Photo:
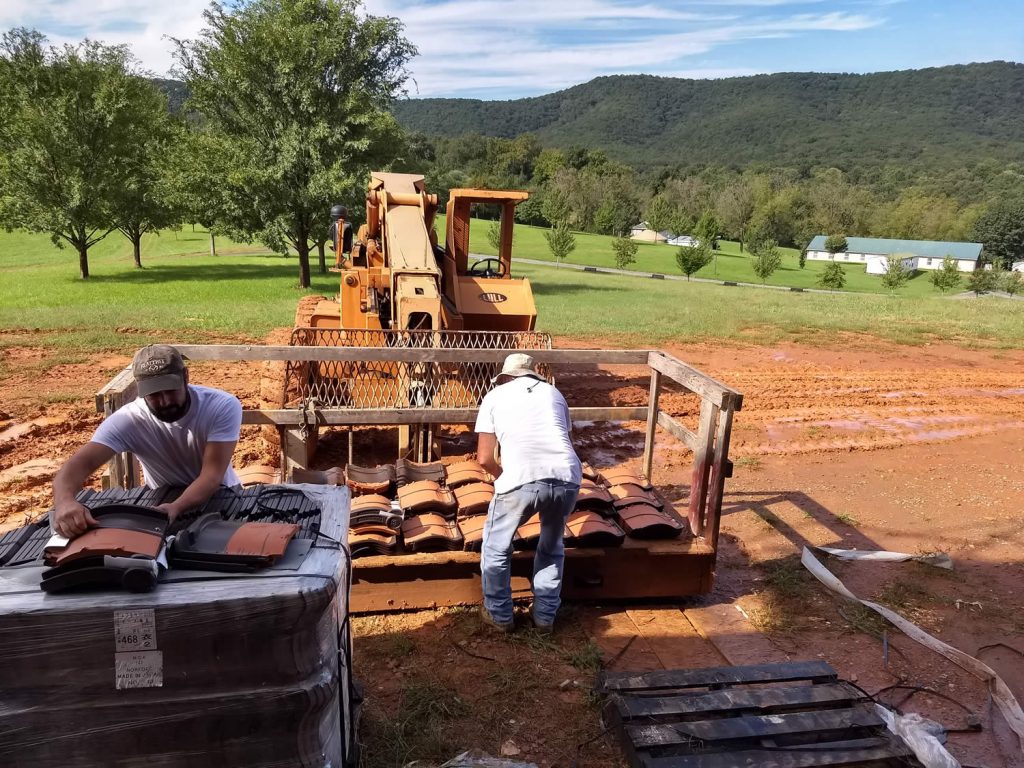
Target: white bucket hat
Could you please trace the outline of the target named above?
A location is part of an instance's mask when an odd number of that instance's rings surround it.
[[[526,376],[530,376],[543,381],[543,377],[536,371],[533,357],[524,353],[513,353],[506,358],[500,372],[490,380],[494,385],[501,376],[507,376],[515,378]]]

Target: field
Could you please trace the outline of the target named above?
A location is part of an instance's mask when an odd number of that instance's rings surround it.
[[[1020,749],[987,702],[985,685],[888,627],[889,664],[883,663],[883,623],[827,594],[798,564],[803,544],[909,552],[946,551],[956,563],[951,574],[916,564],[827,564],[857,594],[889,605],[941,639],[987,662],[1023,700],[1024,533],[1024,304],[993,299],[958,301],[928,296],[814,295],[581,273],[561,268],[515,266],[534,283],[542,328],[553,332],[559,347],[645,346],[664,348],[745,394],[730,451],[737,469],[727,486],[716,590],[706,598],[668,606],[572,606],[552,640],[523,631],[510,640],[488,634],[469,610],[356,618],[356,670],[367,688],[367,768],[404,765],[415,758],[433,766],[462,748],[481,748],[496,756],[507,743],[538,765],[623,766],[587,692],[599,665],[621,670],[821,657],[871,693],[899,684],[918,687],[903,710],[920,711],[955,729],[966,717],[952,698],[980,716],[982,733],[950,733],[950,748],[966,765],[1021,766]],[[138,271],[122,238],[110,238],[94,251],[90,281],[78,280],[74,253],[54,251],[43,237],[0,234],[0,475],[0,530],[47,511],[52,472],[98,425],[91,395],[127,364],[133,349],[147,341],[260,342],[273,328],[289,326],[298,296],[296,260],[221,241],[219,257],[208,256],[206,234],[187,230],[147,241]],[[598,468],[639,462],[643,425],[580,424],[576,437],[579,453]],[[600,390],[612,405],[641,403],[646,389],[616,371],[566,372],[558,378],[569,399]],[[259,366],[195,364],[192,380],[232,390],[250,407],[258,404]],[[669,499],[682,504],[689,490],[688,455],[669,449],[658,453],[654,479]],[[234,457],[237,466],[267,463],[270,454],[254,428],[247,428]],[[708,633],[678,634],[701,615],[716,617]],[[315,293],[333,293],[336,275],[315,276]],[[671,394],[665,407],[684,408]]]
[[[727,281],[757,283],[761,282],[751,269],[749,253],[740,250],[739,242],[721,240],[712,262],[692,277]],[[817,280],[828,262],[820,261],[807,261],[804,268],[799,267],[799,251],[781,246],[782,263],[779,269],[764,282],[769,285],[805,288],[818,288]],[[611,237],[584,233],[575,233],[576,247],[566,260],[571,263],[601,267],[615,267]],[[626,268],[634,271],[682,275],[675,259],[678,247],[665,244],[638,243],[637,261]],[[514,241],[514,253],[523,258],[554,261],[544,237],[545,229],[517,224]],[[846,275],[845,292],[889,294],[878,276],[866,275],[863,264],[845,264],[839,261]],[[895,294],[902,296],[942,296],[928,280],[928,272],[918,271]],[[488,221],[473,220],[470,240],[481,253],[494,253],[487,240]]]
[[[92,250],[89,281],[77,277],[77,257],[69,250],[57,251],[44,236],[0,233],[0,264],[5,276],[0,325],[8,333],[32,329],[40,342],[64,348],[70,355],[135,348],[144,337],[173,329],[174,341],[199,341],[213,334],[261,339],[271,328],[290,325],[299,295],[297,261],[253,246],[220,241],[217,257],[208,256],[208,235],[188,229],[145,238],[142,270],[133,268],[127,240],[112,235]],[[726,339],[755,343],[795,340],[813,343],[837,343],[845,333],[864,334],[906,344],[950,342],[979,347],[1014,348],[1024,345],[1024,304],[991,297],[961,302],[929,295],[923,297],[855,294],[795,294],[751,288],[652,280],[514,263],[514,274],[528,276],[534,284],[541,330],[581,336],[593,334],[625,344],[659,344],[681,339]],[[314,267],[312,293],[336,294],[337,275],[318,273]],[[474,248],[484,249],[487,233],[475,231]],[[538,229],[517,228],[517,237],[538,236]],[[537,255],[524,248],[523,257]]]

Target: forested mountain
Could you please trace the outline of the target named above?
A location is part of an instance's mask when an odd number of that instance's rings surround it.
[[[430,136],[457,136],[469,133],[508,138],[530,132],[546,146],[603,149],[611,158],[638,168],[684,168],[707,165],[742,168],[754,163],[801,168],[821,165],[845,168],[890,165],[946,168],[987,161],[1024,161],[1024,64],[994,62],[917,70],[856,75],[845,74],[789,73],[715,80],[691,80],[637,75],[602,77],[562,91],[538,97],[506,101],[455,99],[412,99],[399,102],[393,111],[403,126]]]
[[[188,96],[188,89],[184,82],[168,79],[152,78],[151,82],[164,93],[168,101],[168,109],[175,114],[179,112]]]

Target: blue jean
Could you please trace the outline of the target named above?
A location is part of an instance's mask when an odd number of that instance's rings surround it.
[[[484,606],[495,621],[504,623],[513,621],[513,606],[511,594],[511,562],[514,536],[517,528],[534,514],[540,514],[541,532],[534,560],[533,590],[534,596],[533,614],[538,623],[551,624],[559,608],[564,558],[563,536],[565,520],[574,507],[579,488],[576,484],[552,479],[546,479],[525,484],[508,492],[495,495],[490,505],[483,532],[481,566]]]

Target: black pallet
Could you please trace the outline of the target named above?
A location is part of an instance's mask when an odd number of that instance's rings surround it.
[[[634,673],[604,673],[599,677],[597,690],[608,697],[603,711],[606,724],[617,732],[631,766],[635,768],[731,768],[738,766],[769,768],[808,768],[814,766],[919,766],[908,747],[887,729],[870,699],[856,687],[839,679],[836,671],[823,661]]]

